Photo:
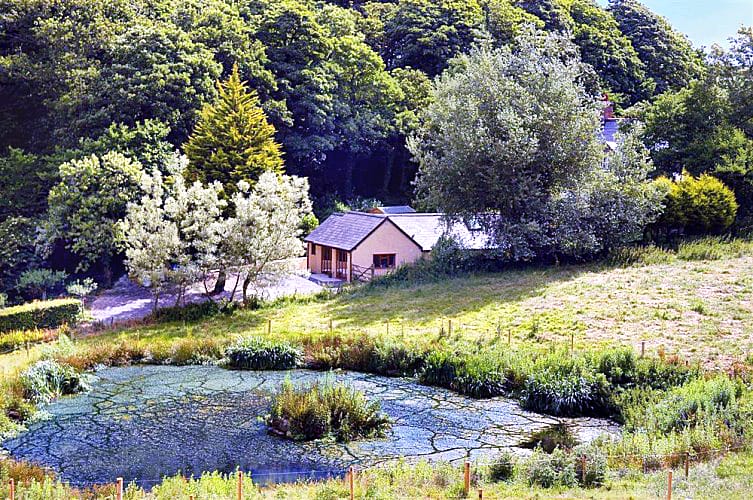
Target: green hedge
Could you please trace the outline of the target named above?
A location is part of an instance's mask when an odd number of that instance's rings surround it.
[[[59,299],[48,301],[39,301],[3,309],[0,309],[0,332],[6,332],[16,330],[23,330],[39,328],[56,328],[64,324],[74,325],[77,321],[82,308],[81,301],[74,299]]]

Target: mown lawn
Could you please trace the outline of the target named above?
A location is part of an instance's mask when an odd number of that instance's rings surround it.
[[[403,335],[408,339],[419,340],[438,335],[441,328],[448,330],[452,320],[453,338],[471,340],[498,338],[500,342],[522,343],[559,343],[568,345],[573,334],[576,349],[587,349],[605,345],[630,345],[638,349],[645,340],[647,353],[663,350],[668,354],[678,354],[691,361],[698,360],[707,367],[722,367],[747,356],[752,347],[753,317],[753,256],[707,261],[678,261],[662,264],[617,267],[595,264],[523,269],[385,289],[365,288],[343,293],[334,298],[289,301],[255,310],[241,310],[230,316],[220,316],[193,324],[173,323],[127,329],[102,335],[104,339],[137,336],[146,339],[171,338],[185,336],[229,336],[252,333],[266,335],[270,319],[272,336],[296,338],[328,331],[330,318],[336,332],[363,331],[373,334]]]

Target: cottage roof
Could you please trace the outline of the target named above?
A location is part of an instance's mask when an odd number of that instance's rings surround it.
[[[385,214],[390,215],[403,214],[416,213],[415,209],[407,205],[401,205],[399,206],[384,206],[372,208],[369,212],[372,213]]]
[[[459,242],[464,248],[479,250],[489,248],[488,236],[483,231],[470,229],[464,222],[454,222],[448,227],[445,215],[437,213],[408,213],[392,215],[357,212],[335,213],[327,219],[304,240],[304,241],[348,251],[352,251],[375,230],[381,224],[387,221],[392,223],[424,251],[430,251],[442,236],[447,235]]]
[[[481,250],[490,248],[488,235],[483,230],[472,230],[465,223],[460,221],[449,223],[443,213],[415,213],[389,216],[389,220],[393,223],[412,239],[425,251],[431,250],[443,235],[450,237],[467,249],[476,250]]]
[[[381,224],[385,221],[385,215],[372,214],[357,212],[348,212],[346,213],[334,213],[304,239],[304,241],[348,251],[352,250]]]

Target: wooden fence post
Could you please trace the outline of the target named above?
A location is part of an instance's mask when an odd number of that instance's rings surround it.
[[[348,477],[348,481],[350,496],[350,500],[354,500],[355,496],[354,491],[354,477],[355,473],[353,465],[349,467]]]
[[[673,485],[672,487],[673,478],[673,474],[672,470],[668,470],[668,483],[667,500],[671,500],[672,498],[672,493]]]
[[[582,472],[581,477],[582,475],[582,483],[585,487],[586,482],[587,468],[587,460],[586,455],[582,455],[581,458],[581,462]]]
[[[390,323],[388,319],[386,322],[386,334],[389,335],[389,329]]]
[[[15,500],[15,483],[14,479],[11,478],[9,481],[9,499],[11,500]]]
[[[243,472],[239,470],[237,476],[237,500],[242,500],[243,494]]]
[[[478,498],[479,500],[483,500],[483,489],[478,489]]]
[[[119,476],[116,480],[116,500],[122,500],[123,498],[123,478]]]
[[[644,357],[645,353],[645,341],[642,341],[641,344],[641,357]]]
[[[448,321],[448,333],[450,337],[452,334],[452,321],[450,318]]]
[[[574,352],[574,333],[571,332],[571,336],[570,349],[572,355]]]
[[[267,324],[267,335],[271,335],[272,324],[272,320],[270,319],[268,319]]]
[[[333,321],[331,317],[329,320],[329,332],[331,336],[333,333]]]
[[[469,495],[470,489],[470,461],[465,461],[464,468],[464,494],[466,497]]]

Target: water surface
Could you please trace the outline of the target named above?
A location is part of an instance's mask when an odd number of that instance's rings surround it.
[[[168,474],[199,475],[205,471],[233,472],[237,467],[250,472],[258,482],[290,481],[302,478],[319,478],[341,474],[349,465],[372,466],[398,458],[452,461],[494,457],[504,448],[516,450],[523,438],[532,432],[562,422],[570,424],[581,442],[589,441],[603,432],[616,433],[617,426],[602,419],[559,419],[523,411],[515,401],[504,398],[475,400],[439,388],[422,386],[409,379],[389,378],[352,372],[335,373],[332,377],[346,382],[382,403],[382,409],[395,421],[387,437],[344,444],[329,442],[297,443],[268,434],[262,418],[268,413],[272,394],[288,376],[297,385],[321,380],[323,373],[306,370],[251,372],[201,366],[179,367],[147,366],[99,369],[91,392],[58,400],[45,408],[53,418],[30,426],[29,431],[2,444],[15,458],[28,460],[53,468],[62,479],[78,485],[112,482],[117,476],[149,486]]]

